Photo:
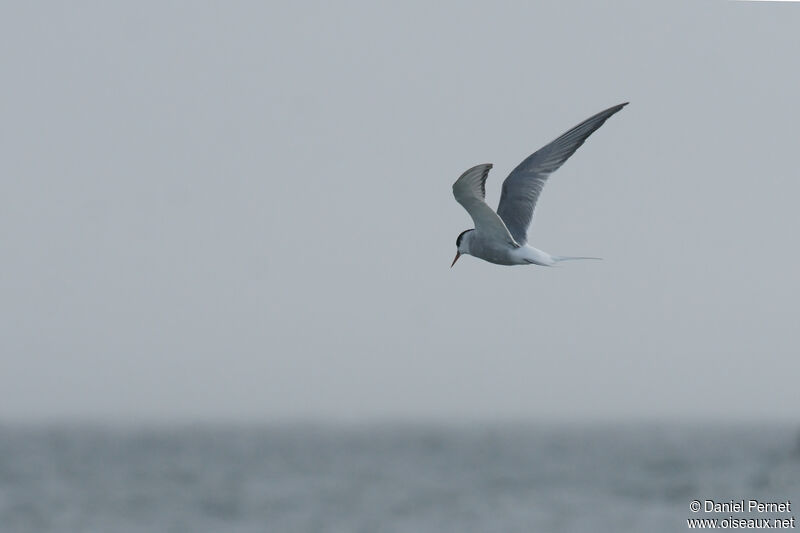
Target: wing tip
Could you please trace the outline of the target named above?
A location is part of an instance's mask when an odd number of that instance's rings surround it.
[[[618,112],[630,103],[627,101],[608,108],[607,109],[596,114],[577,126],[575,127],[578,128],[584,124],[589,123],[596,119],[602,119],[601,125],[607,119]]]
[[[493,163],[485,163],[483,164],[479,164],[469,168],[460,175],[456,183],[462,178],[467,175],[480,170],[482,172],[487,172],[493,168]],[[454,185],[455,187],[455,182]]]

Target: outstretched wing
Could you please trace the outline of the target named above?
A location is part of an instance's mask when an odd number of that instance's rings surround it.
[[[523,244],[527,242],[527,231],[532,219],[534,209],[539,196],[550,174],[557,170],[585,141],[592,133],[602,126],[606,120],[625,106],[627,102],[612,107],[597,114],[574,127],[521,162],[504,181],[497,213],[502,219],[516,242]]]
[[[503,221],[485,201],[485,183],[493,164],[482,164],[471,168],[462,174],[453,185],[453,193],[456,201],[462,205],[472,218],[477,231],[485,236],[518,247]]]

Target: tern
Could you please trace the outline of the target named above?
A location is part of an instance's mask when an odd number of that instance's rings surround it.
[[[592,257],[555,256],[527,244],[527,234],[538,198],[549,176],[559,168],[584,142],[595,131],[610,117],[622,109],[629,102],[625,102],[598,113],[574,127],[521,162],[509,175],[503,183],[501,196],[496,213],[485,201],[485,183],[492,164],[477,165],[464,172],[453,185],[453,193],[457,202],[463,206],[473,220],[475,228],[462,231],[456,239],[457,251],[451,269],[462,254],[468,254],[496,264],[505,265],[530,265],[552,266],[562,261],[581,259],[600,259]]]

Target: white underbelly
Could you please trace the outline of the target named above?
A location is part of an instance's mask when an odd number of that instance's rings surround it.
[[[535,264],[543,266],[550,266],[556,263],[548,253],[526,245],[515,249],[505,245],[498,245],[493,242],[490,243],[481,243],[472,250],[471,254],[492,263],[503,265],[522,265]]]

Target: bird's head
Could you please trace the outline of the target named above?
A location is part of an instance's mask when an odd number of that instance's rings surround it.
[[[474,229],[469,229],[464,231],[459,234],[456,241],[457,251],[455,258],[451,265],[451,269],[462,254],[469,254],[470,252],[469,243],[472,237],[472,232],[474,232]]]

